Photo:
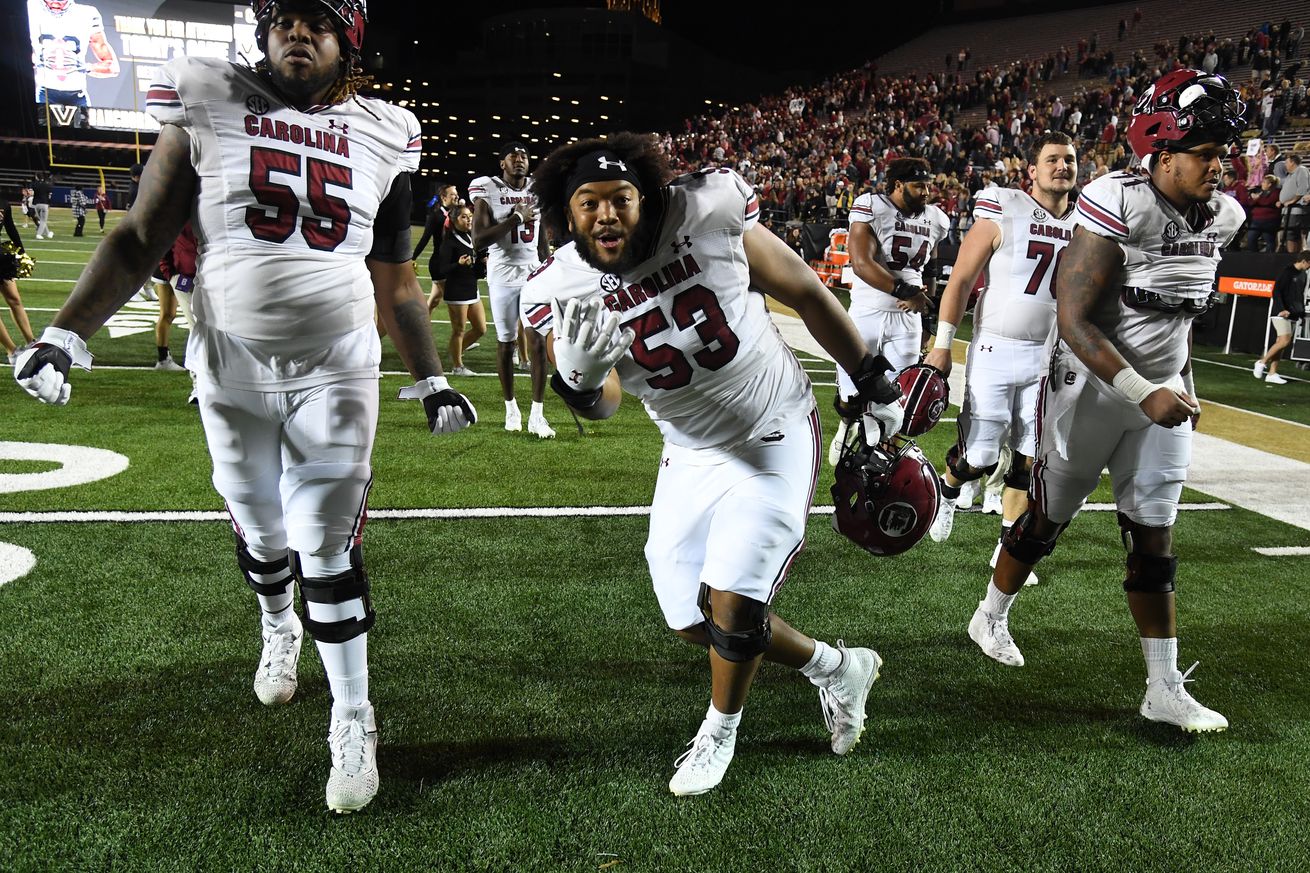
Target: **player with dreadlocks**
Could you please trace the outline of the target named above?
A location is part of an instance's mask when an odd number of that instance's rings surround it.
[[[400,395],[422,401],[432,433],[460,430],[477,420],[471,404],[447,385],[432,341],[425,299],[411,264],[410,179],[422,153],[419,125],[412,112],[355,94],[360,82],[358,59],[366,18],[364,0],[254,0],[258,43],[266,57],[252,68],[206,58],[178,58],[163,67],[148,92],[147,107],[162,126],[132,209],[99,246],[53,325],[15,362],[15,377],[24,390],[48,404],[67,403],[69,365],[91,368],[87,341],[134,293],[190,216],[197,241],[197,273],[186,365],[195,373],[200,412],[214,467],[213,483],[227,504],[235,532],[237,563],[261,607],[263,650],[253,684],[258,699],[270,705],[290,702],[297,688],[296,668],[304,631],[316,641],[333,698],[329,738],[332,766],[326,789],[327,806],[338,813],[359,810],[377,793],[376,722],[368,691],[367,634],[374,621],[361,545],[377,411],[380,346],[374,323],[375,306],[416,383]],[[295,613],[293,582],[301,589],[302,615]]]

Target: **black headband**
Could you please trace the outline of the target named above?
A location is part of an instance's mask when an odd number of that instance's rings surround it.
[[[568,178],[565,188],[565,200],[571,199],[573,193],[580,187],[588,182],[609,181],[628,181],[642,194],[642,186],[639,178],[634,171],[630,170],[626,162],[618,157],[614,152],[602,149],[594,151],[578,159],[571,174]]]
[[[933,178],[931,172],[920,164],[916,163],[903,168],[897,168],[897,171],[889,171],[888,176],[888,180],[894,183],[898,181],[903,183],[929,181]]]

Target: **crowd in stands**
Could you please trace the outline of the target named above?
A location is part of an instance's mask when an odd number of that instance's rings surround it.
[[[936,175],[931,198],[953,218],[953,239],[968,226],[973,196],[985,186],[1028,187],[1025,156],[1033,139],[1052,128],[1074,135],[1080,144],[1080,184],[1131,162],[1125,134],[1135,101],[1154,79],[1174,68],[1195,67],[1227,75],[1243,91],[1249,128],[1270,135],[1290,120],[1310,115],[1300,53],[1305,28],[1286,20],[1276,26],[1266,22],[1237,40],[1217,37],[1213,32],[1181,35],[1175,42],[1159,42],[1149,58],[1142,50],[1121,58],[1095,34],[1040,58],[969,71],[970,49],[946,56],[945,71],[930,75],[880,76],[874,63],[719,114],[708,113],[686,120],[682,130],[665,135],[664,145],[677,168],[684,171],[715,164],[733,166],[758,189],[764,220],[777,230],[791,222],[843,222],[852,201],[864,191],[885,191],[884,172],[889,161],[906,155],[927,158]],[[1258,189],[1265,170],[1253,171],[1235,146],[1232,165],[1242,183]],[[1080,77],[1069,98],[1059,96],[1051,82],[1072,72]],[[1260,208],[1260,194],[1247,191],[1252,210]],[[1249,78],[1236,74],[1250,64]],[[1121,21],[1120,36],[1131,25]]]

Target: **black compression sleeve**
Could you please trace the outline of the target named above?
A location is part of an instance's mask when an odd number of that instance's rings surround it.
[[[390,263],[404,263],[410,261],[413,249],[410,234],[410,213],[412,202],[410,173],[402,173],[394,181],[390,190],[380,205],[374,227],[374,237],[372,249],[368,255],[369,259]]]

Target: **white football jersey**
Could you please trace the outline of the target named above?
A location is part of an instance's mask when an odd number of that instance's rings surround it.
[[[488,282],[507,285],[522,285],[528,274],[539,265],[538,246],[539,220],[533,219],[519,225],[491,244],[488,251]],[[524,203],[536,205],[537,199],[533,189],[533,180],[529,176],[524,189],[514,189],[499,176],[484,176],[474,179],[469,188],[470,201],[486,200],[495,224],[507,218],[516,205]]]
[[[999,237],[985,271],[985,284],[977,303],[974,316],[975,334],[984,333],[1016,340],[1045,343],[1053,327],[1056,313],[1054,279],[1061,255],[1073,232],[1072,205],[1063,216],[1053,216],[1028,194],[1019,189],[993,187],[979,193],[973,213],[974,219],[988,219],[999,227]]]
[[[182,57],[167,63],[147,92],[147,110],[162,124],[177,124],[189,133],[192,163],[199,178],[192,222],[197,242],[197,276],[192,306],[199,336],[210,343],[206,350],[211,371],[226,373],[226,385],[253,381],[259,390],[285,390],[377,366],[363,361],[373,352],[333,340],[374,324],[373,286],[365,260],[373,245],[373,224],[381,202],[400,173],[416,171],[421,153],[420,126],[411,111],[362,96],[334,106],[317,106],[303,112],[284,105],[263,76],[223,60]]]
[[[927,205],[922,212],[912,215],[901,212],[886,194],[865,193],[856,199],[850,210],[849,223],[868,223],[878,243],[878,259],[898,280],[923,287],[923,267],[931,259],[938,244],[949,232],[949,219],[936,205]],[[852,280],[850,312],[855,315],[870,311],[898,311],[897,299],[889,293],[872,287],[855,275]]]
[[[711,168],[678,178],[646,201],[659,197],[665,210],[648,258],[623,276],[599,272],[581,259],[573,241],[557,251],[524,285],[521,304],[525,323],[544,334],[551,329],[550,301],[601,294],[606,304],[637,337],[616,368],[626,391],[640,398],[668,443],[695,449],[728,448],[777,429],[779,425],[813,409],[814,402],[808,378],[772,323],[762,293],[752,292],[742,235],[757,223],[759,206],[751,187],[732,170]]]
[[[73,3],[61,14],[52,13],[42,0],[28,0],[29,31],[32,45],[36,88],[77,92],[85,91],[87,82],[85,59],[92,35],[104,33],[101,14],[95,6]]]
[[[1184,307],[1175,312],[1129,305],[1124,292],[1107,300],[1092,315],[1092,320],[1107,336],[1129,364],[1148,380],[1162,382],[1178,374],[1187,358],[1187,336],[1194,315],[1184,305],[1200,305],[1212,291],[1223,247],[1231,242],[1246,218],[1237,200],[1217,190],[1208,202],[1196,204],[1183,215],[1159,193],[1145,175],[1117,171],[1093,181],[1082,190],[1076,205],[1074,222],[1088,231],[1119,243],[1126,259],[1116,282],[1125,288],[1156,294],[1167,307]]]

